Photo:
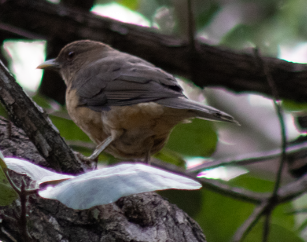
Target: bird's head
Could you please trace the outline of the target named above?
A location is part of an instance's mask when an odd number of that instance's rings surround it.
[[[83,65],[87,65],[93,62],[99,58],[103,58],[103,56],[106,56],[109,51],[114,50],[110,47],[100,42],[88,40],[79,40],[81,41],[76,41],[69,44],[62,48],[59,54],[55,59],[51,59],[44,62],[40,64],[37,68],[47,70],[54,70],[59,72],[67,85],[71,82],[71,78],[78,72]]]

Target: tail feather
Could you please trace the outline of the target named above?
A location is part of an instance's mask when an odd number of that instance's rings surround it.
[[[195,116],[196,117],[208,120],[224,121],[239,124],[233,117],[226,113],[212,107],[205,105],[199,103],[185,98],[170,98],[166,99],[162,99],[155,102],[158,103],[164,106],[177,109],[184,109],[191,110]]]

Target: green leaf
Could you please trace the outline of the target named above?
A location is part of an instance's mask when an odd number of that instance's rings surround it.
[[[248,43],[253,44],[251,45],[256,45],[254,39],[255,35],[253,27],[245,25],[246,24],[238,24],[226,34],[225,34],[221,40],[221,45],[226,45],[231,48],[236,49],[240,49]]]
[[[0,107],[0,116],[7,118],[8,117],[7,112],[3,106],[1,104]]]
[[[166,197],[169,201],[171,203],[176,204],[176,205],[190,216],[194,218],[195,217],[201,212],[202,208],[203,197],[202,194],[202,190],[193,190],[189,191],[183,190],[163,190],[165,191],[160,191],[158,192],[161,196]]]
[[[202,228],[209,242],[230,241],[237,230],[253,212],[255,205],[218,194],[218,193],[202,189],[201,207],[197,213],[193,217],[199,224]],[[285,204],[280,205],[272,212],[271,223],[274,226],[281,227],[285,229],[288,236],[287,238],[293,238],[293,240],[284,240],[279,238],[274,240],[270,238],[270,241],[296,241],[298,235],[294,232],[295,230],[294,226],[295,224],[294,216],[286,214],[291,210],[292,205],[290,202]],[[247,189],[259,192],[271,192],[275,182],[258,179],[247,174],[236,178],[227,183],[237,187],[243,187]],[[243,241],[261,241],[262,231],[263,226],[262,226],[260,221],[260,230],[253,230],[253,236],[248,236],[248,240]],[[272,232],[273,235],[276,232]]]
[[[282,107],[287,110],[290,111],[307,111],[307,103],[301,103],[290,100],[283,100],[282,103]]]
[[[139,0],[117,0],[118,3],[124,6],[133,11],[136,11],[138,9],[139,5]]]
[[[0,206],[5,206],[9,205],[18,198],[18,194],[16,192],[12,187],[9,182],[5,174],[3,169],[7,169],[7,167],[3,159],[3,156],[0,150],[0,164],[1,162],[0,169]]]
[[[274,186],[274,182],[258,178],[258,177],[253,176],[248,173],[247,173],[229,181],[229,184],[233,186],[238,187],[244,188],[255,192],[270,192],[273,190]]]
[[[88,136],[71,120],[63,118],[58,117],[51,115],[50,117],[53,123],[58,129],[60,132],[61,136],[65,138],[67,140],[73,140],[84,141],[89,142],[90,140]]]
[[[230,241],[233,236],[235,232],[249,216],[252,212],[254,208],[254,205],[224,196],[220,194],[210,191],[202,189],[202,206],[200,211],[194,218],[199,225],[201,226],[208,241],[213,242],[219,242]]]
[[[216,147],[217,141],[218,140],[213,123],[209,121],[198,119],[194,119],[191,123],[187,124],[183,124],[177,125],[174,129],[171,134],[168,142],[166,146],[167,148],[185,156],[195,157],[196,156],[204,157],[209,156],[213,153]]]
[[[166,148],[163,148],[162,150],[154,155],[154,157],[158,159],[175,165],[183,168],[184,166],[185,168],[185,161],[178,153]]]
[[[0,152],[0,167],[3,169],[7,169],[8,168],[7,165],[4,161],[5,158],[4,157],[1,151]]]
[[[7,206],[9,205],[18,198],[18,194],[16,192],[11,186],[8,182],[7,179],[4,179],[4,174],[2,170],[0,172],[0,195],[1,193],[0,202],[0,206]]]
[[[274,186],[274,182],[262,179],[247,174],[237,178],[230,182],[232,185],[236,185],[240,187],[243,187],[250,190],[258,192],[272,192]],[[273,211],[271,218],[271,226],[282,227],[290,233],[295,233],[290,231],[292,228],[294,232],[295,221],[294,216],[287,214],[292,208],[292,203],[286,203],[276,207]],[[287,240],[279,239],[283,237],[276,237],[273,239],[268,240],[271,241],[297,241],[295,240]],[[255,231],[258,233],[258,241],[261,240],[263,225],[260,226],[261,230],[257,232],[257,228]],[[249,236],[247,241],[255,241],[257,240],[251,240],[252,237],[255,239],[257,235]],[[271,234],[274,234],[273,229]]]
[[[197,14],[196,22],[197,28],[202,28],[211,22],[212,19],[221,8],[219,4],[216,2],[208,2],[204,4],[204,2],[198,2],[200,6],[196,6],[196,12],[200,11],[201,12]],[[194,5],[196,3],[195,1]],[[200,9],[201,7],[203,8],[201,9]],[[205,6],[203,7],[201,6]],[[198,9],[200,10],[197,10]]]
[[[286,228],[277,224],[274,223],[270,223],[270,231],[268,241],[269,242],[283,241],[290,242],[301,242],[305,241],[303,239],[299,237],[299,235],[291,230],[291,227]],[[247,236],[243,242],[257,242],[262,241],[263,227],[264,225],[262,221],[257,224]]]
[[[38,94],[35,94],[32,98],[33,101],[41,107],[44,108],[51,108],[52,106],[49,100],[47,100],[49,99],[45,97],[37,93]]]

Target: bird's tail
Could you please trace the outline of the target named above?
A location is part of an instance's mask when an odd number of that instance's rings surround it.
[[[239,124],[233,117],[226,113],[212,107],[205,105],[199,103],[185,98],[166,98],[168,99],[163,99],[156,101],[158,103],[164,106],[172,108],[181,109],[191,110],[192,112],[192,116],[208,120],[224,121]]]

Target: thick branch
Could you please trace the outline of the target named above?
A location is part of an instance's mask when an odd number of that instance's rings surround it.
[[[88,39],[99,40],[109,44],[116,48],[141,57],[173,73],[189,78],[193,75],[194,82],[201,87],[207,86],[224,87],[236,92],[257,92],[270,96],[271,92],[264,75],[252,54],[240,53],[195,42],[197,56],[193,56],[194,60],[193,73],[189,64],[191,60],[190,49],[186,41],[173,37],[159,34],[150,29],[131,25],[96,16],[90,13],[70,9],[60,5],[51,4],[46,1],[18,0],[6,0],[1,6],[0,22],[17,27],[36,34],[44,35],[47,40],[52,37],[67,43],[77,39]],[[307,101],[305,81],[307,77],[307,69],[306,65],[292,63],[273,58],[264,58],[276,83],[280,97],[303,102]]]
[[[42,109],[35,104],[23,91],[10,74],[1,61],[0,62],[0,100],[6,109],[11,120],[18,126],[22,128],[36,146],[42,155],[49,163],[51,167],[56,170],[74,174],[83,172],[84,170],[80,162],[76,158],[73,152],[65,142]]]

